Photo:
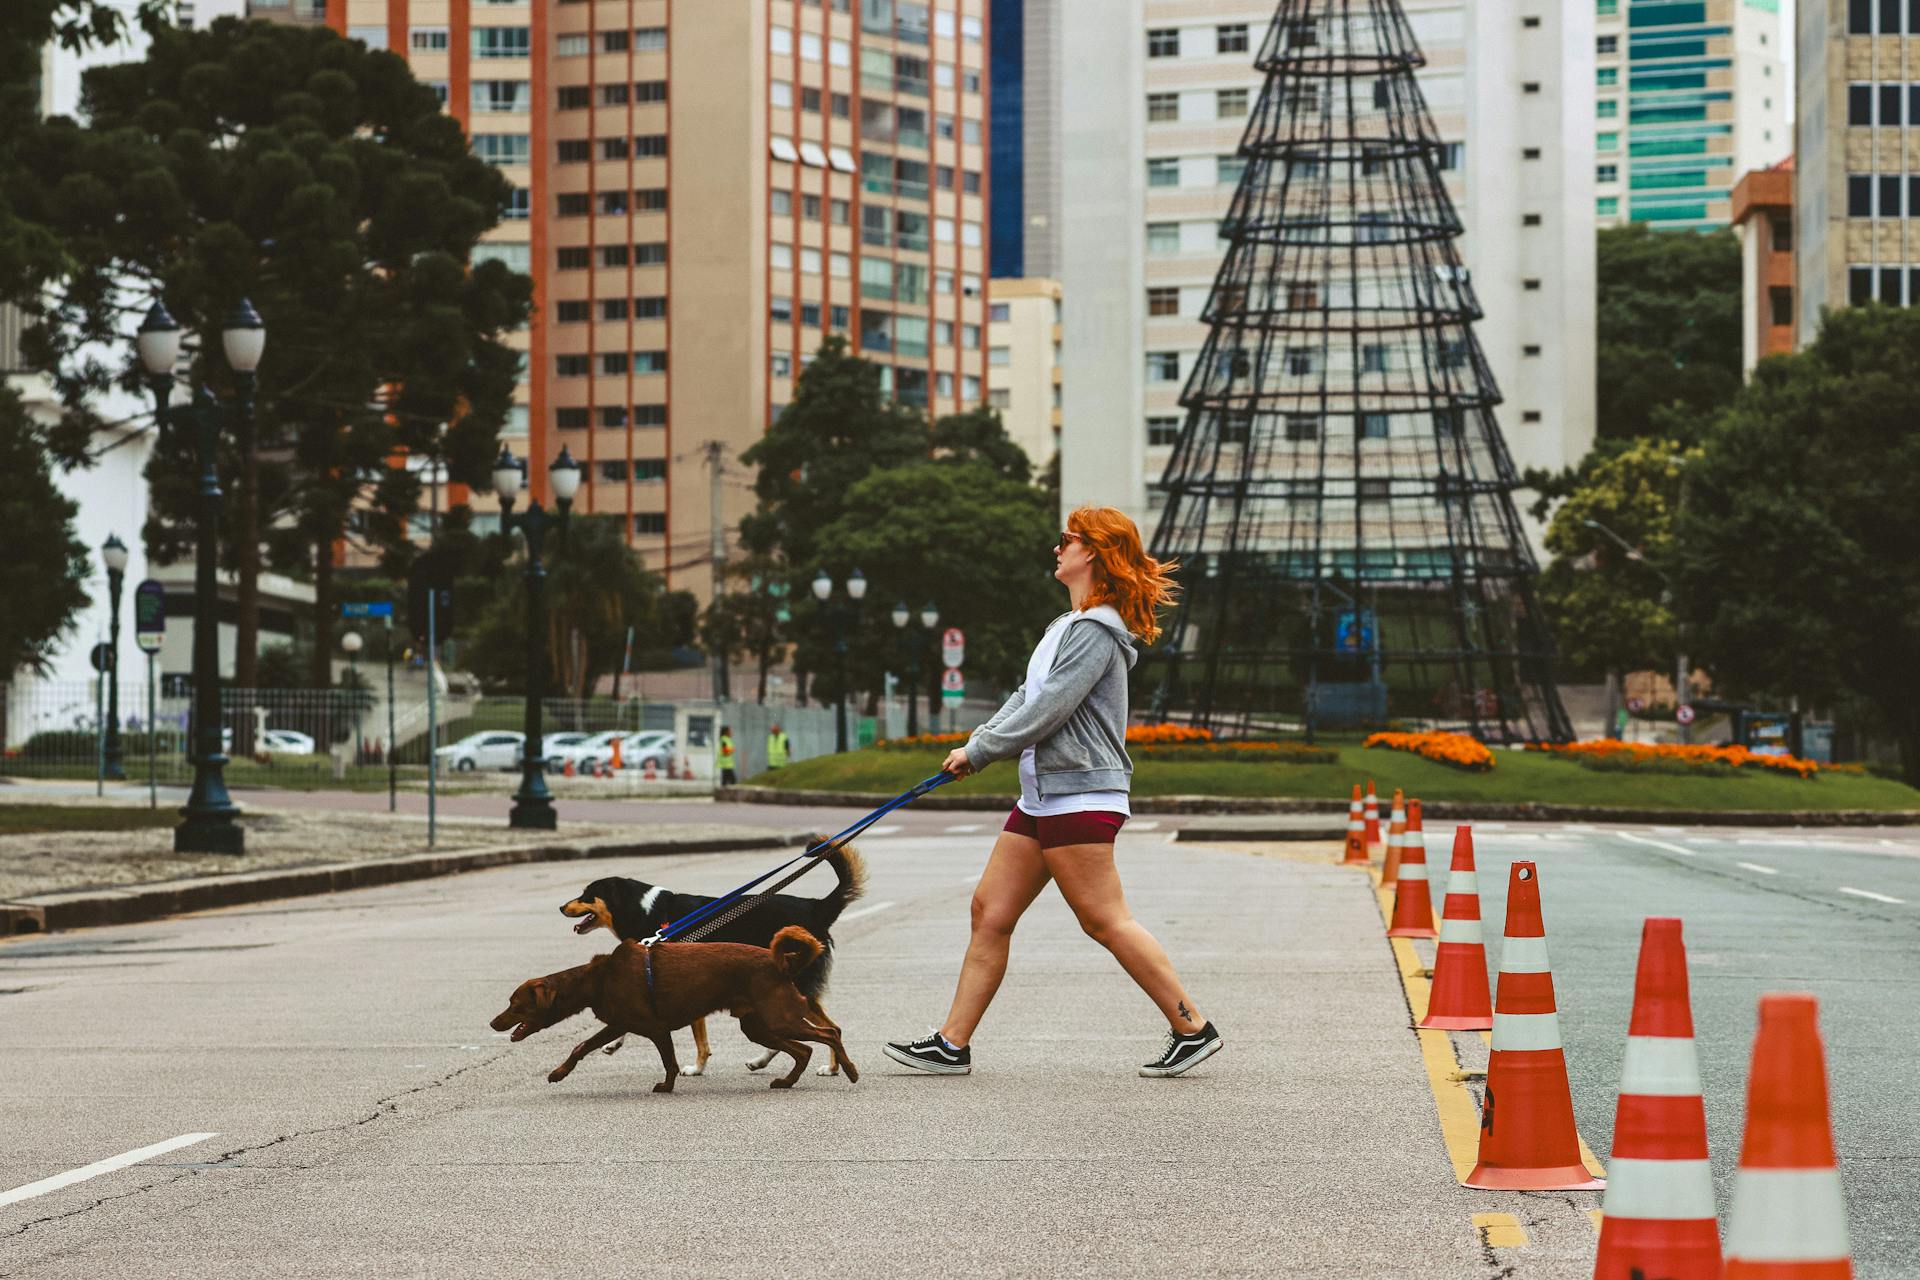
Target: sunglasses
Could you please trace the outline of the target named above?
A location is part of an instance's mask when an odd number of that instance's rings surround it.
[[[1071,531],[1063,531],[1059,534],[1057,546],[1064,548],[1074,542],[1083,540],[1082,535]]]

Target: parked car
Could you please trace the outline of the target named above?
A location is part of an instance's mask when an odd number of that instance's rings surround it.
[[[524,735],[516,731],[483,731],[469,735],[455,743],[436,749],[435,756],[443,765],[459,772],[469,772],[479,769],[495,769],[510,770],[518,768]]]
[[[642,731],[624,739],[622,746],[623,766],[629,768],[644,768],[650,765],[656,768],[665,768],[671,765],[676,744],[675,735],[670,731]]]
[[[287,729],[269,729],[262,735],[262,747],[269,752],[284,754],[311,755],[315,753],[316,747],[315,740],[307,734]],[[226,733],[230,738],[230,730]]]
[[[548,772],[560,772],[564,766],[564,752],[587,741],[593,735],[583,732],[570,731],[545,734],[542,739],[544,757]]]
[[[670,731],[639,731],[619,729],[604,731],[562,749],[553,766],[562,768],[570,761],[577,770],[585,771],[594,770],[612,758],[612,743],[616,738],[621,740],[621,764],[623,768],[644,768],[650,760],[656,768],[667,766],[672,756],[674,736]]]

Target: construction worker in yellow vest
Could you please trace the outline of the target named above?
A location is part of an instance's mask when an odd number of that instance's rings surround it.
[[[718,755],[721,785],[729,786],[736,785],[737,780],[735,747],[730,726],[722,725],[718,745]]]
[[[766,748],[768,770],[783,768],[789,760],[790,743],[787,736],[778,723],[774,723],[769,731]]]

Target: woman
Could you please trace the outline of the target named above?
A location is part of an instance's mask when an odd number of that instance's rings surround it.
[[[1106,947],[1166,1017],[1171,1028],[1160,1056],[1140,1068],[1141,1076],[1176,1077],[1218,1051],[1224,1044],[1211,1023],[1198,1016],[1162,947],[1128,912],[1113,856],[1114,839],[1127,817],[1131,764],[1124,747],[1128,710],[1127,673],[1137,660],[1134,637],[1150,644],[1160,634],[1155,610],[1172,597],[1171,567],[1147,557],[1133,521],[1116,509],[1083,507],[1073,512],[1056,548],[1055,576],[1069,591],[1072,610],[1052,622],[1030,658],[1024,684],[942,764],[944,770],[963,777],[999,760],[1018,757],[1021,795],[994,847],[973,898],[971,937],[947,1021],[924,1039],[887,1044],[887,1056],[910,1067],[942,1074],[967,1074],[971,1070],[970,1038],[1005,975],[1011,931],[1050,879],[1056,883],[1087,934]]]

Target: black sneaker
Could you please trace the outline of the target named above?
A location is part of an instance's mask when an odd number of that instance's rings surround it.
[[[1173,1077],[1181,1074],[1213,1055],[1223,1047],[1224,1042],[1209,1020],[1197,1033],[1169,1032],[1163,1051],[1155,1060],[1142,1066],[1138,1073],[1144,1077]]]
[[[943,1074],[969,1074],[971,1069],[970,1060],[970,1047],[951,1048],[934,1029],[926,1037],[910,1042],[888,1042],[883,1051],[895,1061],[918,1070]]]

